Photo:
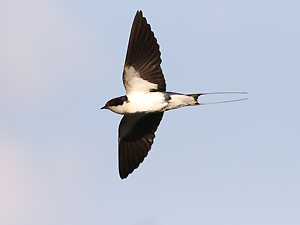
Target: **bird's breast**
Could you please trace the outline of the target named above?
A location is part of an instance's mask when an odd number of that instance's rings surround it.
[[[129,96],[128,97],[128,102],[124,103],[124,111],[129,114],[132,113],[144,113],[159,112],[163,111],[167,107],[168,103],[165,98],[164,93],[160,92],[151,92],[146,94],[136,93]]]

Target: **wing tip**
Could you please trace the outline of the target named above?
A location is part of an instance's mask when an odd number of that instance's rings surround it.
[[[137,13],[135,13],[140,15],[143,16],[142,10],[137,10]]]
[[[151,149],[152,143],[153,145],[153,140],[149,143],[148,144],[144,141],[143,141],[144,137],[136,142],[131,142],[133,143],[129,144],[130,142],[123,141],[119,142],[119,154],[122,152],[123,154],[119,156],[119,174],[121,179],[125,179],[136,170],[148,155],[148,153]],[[138,143],[142,141],[145,145],[139,145]],[[121,150],[120,148],[120,144],[122,145]],[[129,150],[130,151],[125,151],[125,150]],[[129,149],[125,148],[129,147]]]
[[[124,174],[120,172],[119,173],[121,179],[126,179],[127,178],[129,174],[125,173],[127,174]]]

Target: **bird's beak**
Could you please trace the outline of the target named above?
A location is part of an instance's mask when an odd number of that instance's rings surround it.
[[[106,109],[106,107],[104,106],[101,108],[99,109]]]

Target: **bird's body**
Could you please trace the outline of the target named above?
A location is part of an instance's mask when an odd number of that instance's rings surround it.
[[[156,131],[165,111],[186,106],[200,105],[197,98],[204,93],[192,94],[182,94],[174,92],[166,92],[166,83],[160,66],[161,62],[159,46],[150,26],[143,16],[141,11],[137,11],[132,27],[128,46],[123,75],[123,83],[126,90],[126,95],[109,100],[102,109],[108,109],[116,113],[124,115],[120,123],[119,130],[119,171],[121,179],[125,178],[137,168],[147,155],[153,143]]]
[[[152,92],[150,93],[138,93],[127,96],[127,100],[124,101],[123,104],[116,107],[111,107],[110,110],[116,113],[124,115],[128,114],[139,113],[145,113],[162,112],[166,108],[168,104],[165,100],[164,95],[164,93],[160,92]],[[120,97],[124,99],[125,99],[125,96]]]
[[[152,92],[148,93],[138,93],[128,96],[123,96],[112,99],[112,102],[110,102],[111,106],[108,107],[108,109],[118,114],[126,115],[127,114],[144,113],[148,113],[163,112],[169,110],[183,107],[188,106],[199,105],[197,98],[200,94],[196,94],[188,95],[178,93],[170,92]]]

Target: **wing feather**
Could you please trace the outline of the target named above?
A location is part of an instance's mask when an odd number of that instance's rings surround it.
[[[130,94],[131,91],[136,91],[134,83],[140,82],[137,78],[147,81],[150,85],[144,85],[144,92],[148,91],[155,90],[164,92],[166,89],[166,85],[165,81],[160,64],[161,62],[159,46],[150,26],[147,22],[145,17],[143,17],[142,11],[137,11],[136,15],[134,19],[129,40],[125,63],[123,75],[123,81],[127,94]],[[133,68],[135,72],[130,72]]]
[[[134,114],[126,115],[121,120],[119,128],[119,173],[121,178],[124,179],[138,167],[140,163],[142,163],[144,159],[147,155],[153,143],[153,139],[155,138],[155,134],[154,134],[158,127],[163,116],[163,112],[158,112],[160,113],[143,114],[143,116],[138,116]]]

